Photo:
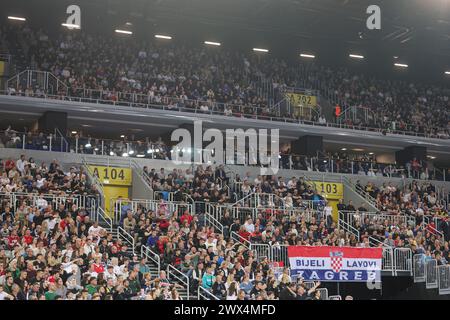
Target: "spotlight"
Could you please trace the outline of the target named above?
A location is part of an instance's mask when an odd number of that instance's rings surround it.
[[[257,48],[253,48],[253,51],[258,52],[262,52],[267,53],[270,51],[267,49]]]
[[[204,41],[204,44],[216,46],[221,46],[221,43],[218,42]]]
[[[25,21],[26,21],[26,18],[13,16],[8,16],[9,21],[10,20]]]
[[[62,23],[61,25],[69,29],[80,29],[81,27],[79,25],[73,24]]]
[[[158,34],[154,36],[156,37],[154,38],[169,40],[173,39],[172,38],[171,36],[159,35]]]
[[[131,35],[133,32],[125,30],[116,29],[115,32],[118,33],[124,34]]]

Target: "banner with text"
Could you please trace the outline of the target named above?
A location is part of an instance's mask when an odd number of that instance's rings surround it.
[[[306,280],[362,282],[370,281],[381,282],[382,253],[382,248],[360,248],[350,247],[310,246],[288,246],[288,254],[292,275],[298,275]]]

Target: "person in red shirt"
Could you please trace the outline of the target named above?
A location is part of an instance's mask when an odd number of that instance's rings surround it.
[[[249,241],[251,236],[251,233],[248,232],[245,228],[246,227],[241,227],[241,229],[240,229],[238,234],[243,238],[244,238],[244,239]]]
[[[20,244],[20,238],[15,230],[14,229],[9,237],[8,235],[8,244],[10,248],[13,248],[16,244]]]
[[[93,264],[92,267],[94,271],[98,274],[100,273],[104,273],[105,271],[104,265],[101,262],[100,258],[97,258]]]
[[[189,212],[188,210],[185,210],[183,214],[180,219],[181,225],[184,225],[187,220],[189,226],[191,225],[193,218],[193,217]]]
[[[170,225],[170,223],[165,219],[164,219],[160,221],[159,224],[159,228],[164,231],[167,230]]]
[[[28,228],[28,230],[26,230],[25,235],[23,237],[23,242],[27,243],[26,244],[26,245],[30,245],[33,241],[33,236],[31,236],[31,232]]]
[[[334,115],[336,123],[337,123],[341,114],[341,107],[337,104],[334,109]]]
[[[15,167],[15,163],[14,160],[13,160],[10,158],[8,158],[5,163],[5,168],[8,173],[9,171],[10,170]]]

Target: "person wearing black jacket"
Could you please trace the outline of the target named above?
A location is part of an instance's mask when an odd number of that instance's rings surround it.
[[[223,233],[226,239],[228,237],[230,233],[230,228],[233,223],[233,220],[230,215],[229,211],[225,211],[224,215],[220,221],[224,228],[223,229]]]
[[[450,222],[448,218],[444,218],[441,223],[440,225],[440,229],[443,232],[445,241],[450,241]]]
[[[345,211],[347,210],[347,206],[343,203],[343,199],[341,199],[343,198],[339,199],[339,204],[338,202],[337,207],[338,211]]]
[[[226,293],[226,289],[225,285],[222,280],[222,274],[218,274],[215,279],[215,281],[212,286],[211,291],[212,289],[212,294],[221,299],[222,299],[225,297]]]
[[[356,210],[353,204],[352,200],[350,200],[348,205],[347,206],[347,211],[356,211]]]
[[[233,223],[233,225],[232,223],[229,230],[230,234],[232,232],[238,232],[240,228],[241,225],[239,219],[240,218],[236,218]]]
[[[296,289],[296,284],[294,283],[290,283],[289,285],[284,287],[280,292],[279,296],[279,300],[294,300],[297,298]]]

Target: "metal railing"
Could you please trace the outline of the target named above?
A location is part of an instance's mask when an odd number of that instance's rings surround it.
[[[441,242],[443,243],[444,241],[444,235],[442,231],[437,230],[438,224],[436,224],[437,219],[433,220],[433,217],[428,216],[424,216],[423,219],[423,223],[424,229],[428,230],[430,233],[438,237]],[[434,222],[436,227],[433,227],[431,224],[432,220]]]
[[[446,295],[450,294],[450,265],[440,265],[442,266],[438,266],[438,281],[439,285],[438,286],[440,295]]]
[[[147,261],[151,261],[157,266],[158,274],[160,273],[161,269],[161,260],[159,254],[158,254],[154,252],[148,247],[144,245],[142,246],[141,247],[141,258],[143,257],[147,259]]]
[[[425,262],[425,278],[426,288],[429,289],[433,289],[438,288],[438,279],[437,264],[437,260],[433,259],[430,259]]]
[[[271,261],[276,262],[280,265],[280,263],[282,263],[282,267],[289,267],[290,265],[288,254],[288,245],[275,243],[271,247]]]
[[[212,215],[207,211],[206,210],[204,214],[205,216],[205,225],[209,227],[214,227],[215,231],[223,235],[224,235],[224,226]]]
[[[368,218],[370,223],[377,223],[382,224],[386,222],[391,225],[402,225],[415,224],[416,220],[414,216],[404,215],[395,215],[385,214],[378,212],[371,212],[361,211],[357,213],[352,211],[345,211],[347,219],[346,222],[354,226],[358,222],[363,223]]]
[[[148,188],[148,192],[150,196],[151,199],[154,199],[154,191],[152,188],[152,182],[150,178],[144,171],[142,166],[141,166],[133,160],[132,162],[131,160],[131,167],[134,172],[137,173],[138,176],[141,181],[142,181],[143,185],[147,187]]]
[[[7,82],[7,86],[11,93],[11,89],[18,90],[22,89],[24,95],[33,96],[43,98],[47,96],[47,94],[51,95],[62,96],[68,96],[68,88],[66,84],[51,73],[46,71],[29,70],[25,70],[10,78]],[[32,91],[37,87],[39,92]],[[16,93],[20,93],[17,90]]]
[[[79,208],[83,208],[90,212],[96,210],[98,202],[98,197],[94,196],[76,195],[69,195],[61,196],[53,194],[24,193],[22,192],[0,192],[0,198],[8,200],[11,205],[14,212],[16,212],[17,208],[21,205],[30,206],[42,206],[46,204],[51,206],[53,210],[57,210],[61,204],[67,209],[71,209],[68,206],[75,205]]]
[[[256,255],[257,261],[261,261],[266,258],[270,261],[272,260],[271,253],[271,247],[267,244],[251,243],[250,246],[250,250],[254,251]]]
[[[399,273],[404,273],[408,274],[412,276],[413,275],[412,260],[412,253],[411,249],[407,248],[395,248],[394,251],[394,275],[397,276],[401,274]]]
[[[101,196],[101,199],[105,199],[104,195],[105,195],[103,182],[100,180],[98,176],[93,173],[90,167],[91,164],[88,163],[85,158],[82,158],[82,166],[84,167],[88,177],[92,184],[96,186],[97,189]],[[103,203],[99,203],[100,206],[104,207],[106,205]]]
[[[107,228],[108,232],[112,233],[113,231],[114,226],[113,221],[105,212],[102,207],[97,207],[97,209],[94,213],[94,217],[91,217],[95,220],[93,221],[97,221],[100,225],[106,225],[106,230]]]
[[[344,129],[371,132],[377,133],[381,135],[385,128],[377,128],[328,122],[324,124],[314,121],[269,115],[266,115],[262,108],[255,106],[251,106],[252,110],[257,110],[256,114],[253,113],[249,114],[244,113],[245,106],[241,105],[221,103],[210,101],[203,101],[169,97],[152,97],[147,95],[132,93],[130,94],[118,93],[117,97],[123,99],[118,101],[99,98],[85,97],[83,93],[78,96],[69,96],[66,94],[48,94],[48,92],[43,92],[38,95],[33,93],[29,95],[38,98],[55,100],[57,99],[82,103],[86,103],[107,104],[117,106],[138,108],[155,109],[188,113],[194,113],[216,115],[220,115],[228,117],[239,117],[288,123],[300,123],[304,125]],[[389,135],[401,135],[440,139],[449,139],[445,136],[439,135],[433,135],[411,131],[390,130]],[[25,92],[12,91],[11,88],[20,87],[19,85],[9,85],[9,91],[0,91],[0,94],[15,95],[21,95],[26,96]],[[81,91],[92,92],[93,90],[80,88]],[[103,97],[103,91],[99,91],[99,97]],[[227,112],[234,109],[231,114]],[[18,81],[10,79],[11,82]]]
[[[387,246],[383,246],[382,249],[382,271],[385,271],[393,273],[396,269],[396,263],[395,265],[394,255],[395,249],[391,247]]]
[[[233,207],[220,205],[206,204],[206,210],[215,220],[220,221],[224,216],[227,211],[230,213],[230,217],[234,219],[239,219],[240,223],[245,223],[250,218],[254,221],[260,218],[269,219],[273,217],[280,219],[285,218],[289,219],[295,218],[297,222],[304,218],[306,222],[310,222],[314,218],[319,221],[325,218],[322,210],[312,209],[313,204],[312,201],[304,201],[307,203],[306,208],[301,207],[291,208],[293,209],[262,207]]]
[[[450,294],[450,265],[439,265],[436,259],[429,258],[424,254],[414,254],[413,259],[414,269],[413,267],[414,281],[416,283],[425,283],[426,289],[438,289],[439,295],[445,295]]]
[[[199,286],[198,289],[197,299],[200,300],[220,300],[219,298],[212,294],[212,293],[201,286]]]
[[[231,239],[237,244],[243,245],[247,250],[250,250],[251,248],[251,242],[248,240],[244,238],[237,233],[233,231],[230,234]]]
[[[185,288],[187,296],[187,300],[190,300],[190,287],[189,278],[188,276],[184,274],[173,266],[169,264],[167,267],[167,276],[168,280],[176,280],[180,283],[182,284],[183,288]]]
[[[182,215],[185,210],[187,210],[191,213],[194,213],[194,205],[183,202],[166,201],[160,200],[135,199],[131,200],[125,199],[111,199],[114,210],[114,219],[115,223],[119,223],[122,220],[124,208],[130,209],[134,213],[140,208],[157,212],[161,213],[163,211],[168,218],[173,216],[178,217]]]
[[[415,254],[413,257],[413,278],[415,283],[425,282],[426,280],[426,265],[425,260],[426,262],[426,256],[423,254]]]
[[[117,238],[127,243],[132,249],[133,254],[135,254],[135,240],[133,236],[128,233],[125,229],[119,226],[117,229]]]
[[[338,229],[344,230],[346,232],[354,235],[359,242],[360,237],[360,233],[358,229],[354,228],[352,225],[347,222],[346,215],[344,212],[340,211],[338,211]]]
[[[328,291],[328,289],[326,288],[319,288],[315,290],[319,292],[319,299],[322,300],[329,300]]]

